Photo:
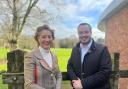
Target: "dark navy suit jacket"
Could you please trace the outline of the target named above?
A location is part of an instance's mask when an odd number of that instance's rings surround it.
[[[77,44],[72,50],[71,56],[68,62],[67,69],[67,71],[71,80],[73,80],[79,78],[80,78],[83,86],[83,89],[110,89],[110,85],[109,80],[111,69],[111,58],[109,53],[107,47],[97,43],[93,41],[93,42],[90,48],[87,53],[84,57],[83,65],[82,63],[81,65],[81,58],[80,43]]]

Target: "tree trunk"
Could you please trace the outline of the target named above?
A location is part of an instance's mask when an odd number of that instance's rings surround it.
[[[16,39],[13,39],[9,40],[9,42],[10,50],[14,50],[17,49],[17,40]]]

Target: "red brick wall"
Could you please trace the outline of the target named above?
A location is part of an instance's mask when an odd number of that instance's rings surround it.
[[[128,6],[122,9],[114,15],[112,16],[111,17],[107,22],[107,26],[106,37],[105,42],[106,40],[106,45],[108,46],[109,50],[111,53],[116,52],[120,52],[120,66],[119,66],[121,70],[128,70]],[[119,83],[120,88],[118,89],[128,89],[128,80],[124,79],[120,79],[120,85]]]

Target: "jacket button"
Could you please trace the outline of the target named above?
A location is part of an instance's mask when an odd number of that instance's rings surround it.
[[[83,75],[86,73],[81,73]]]
[[[53,74],[51,72],[51,77],[53,77]]]

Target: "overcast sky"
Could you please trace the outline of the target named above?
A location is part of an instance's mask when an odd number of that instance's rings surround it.
[[[92,32],[93,30],[93,37],[98,38],[104,38],[104,32],[99,31],[97,28],[97,26],[99,18],[104,10],[113,0],[64,0],[65,2],[63,3],[65,3],[63,7],[63,8],[58,11],[53,7],[55,6],[51,6],[47,1],[49,0],[40,0],[38,3],[39,7],[43,8],[44,9],[45,7],[48,11],[54,15],[60,16],[63,19],[59,19],[61,20],[56,22],[53,24],[54,29],[55,27],[55,32],[56,38],[60,38],[69,37],[71,35],[76,35],[77,37],[77,31],[76,29],[79,23],[86,22],[90,24],[91,24],[91,25],[93,29]],[[57,0],[60,1],[61,4],[61,0]]]

